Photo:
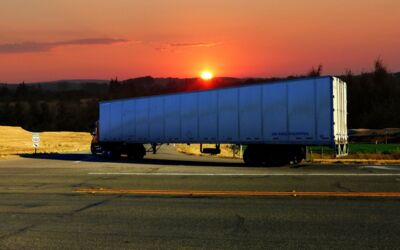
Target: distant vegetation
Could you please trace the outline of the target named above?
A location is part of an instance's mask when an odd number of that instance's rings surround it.
[[[122,81],[113,78],[109,83],[88,81],[70,82],[66,81],[53,83],[38,84],[0,84],[0,125],[19,126],[31,131],[89,131],[93,129],[93,124],[98,118],[98,102],[102,100],[164,94],[221,87],[251,84],[259,82],[268,82],[281,79],[273,78],[264,79],[256,78],[252,79],[218,78],[208,83],[196,78],[185,79],[143,77]],[[349,115],[348,128],[375,128],[400,127],[400,73],[390,73],[379,58],[375,62],[373,71],[355,75],[349,70],[339,77],[348,83],[348,107]],[[322,75],[322,64],[316,68],[312,68],[307,75],[287,77],[291,79]]]
[[[90,148],[91,137],[89,133],[70,132],[43,132],[40,137],[40,146],[37,151],[39,153],[56,153],[67,152],[88,151]],[[31,141],[32,135],[31,133],[19,127],[0,126],[0,158],[8,157],[13,155],[30,154],[34,152]]]
[[[380,59],[375,61],[375,68],[373,72],[369,73],[365,73],[355,76],[350,70],[343,76],[340,77],[348,83],[348,101],[349,123],[349,128],[396,128],[400,127],[400,73],[389,73]]]

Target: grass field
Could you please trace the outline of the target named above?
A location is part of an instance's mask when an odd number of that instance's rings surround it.
[[[400,164],[400,144],[371,144],[353,143],[349,145],[349,155],[344,157],[336,158],[334,156],[334,149],[327,147],[321,147],[315,146],[309,147],[309,156],[311,159],[313,161],[321,163],[348,163],[387,164]]]
[[[350,145],[349,149],[351,153],[380,153],[385,154],[396,153],[400,153],[400,144],[350,144]]]
[[[367,159],[388,160],[400,160],[400,144],[356,144],[352,143],[354,144],[349,144],[349,155],[342,158],[347,159]],[[334,158],[334,153],[333,149],[328,147],[323,147],[313,146],[308,148],[312,154],[311,158],[315,159],[319,158],[320,159]]]
[[[349,150],[350,154],[355,154],[362,153],[385,154],[400,153],[400,144],[349,144]],[[309,148],[314,152],[321,152],[322,150],[326,153],[333,153],[333,149],[328,147],[325,147],[313,146]]]
[[[77,132],[44,132],[39,134],[41,139],[40,146],[37,152],[40,153],[52,153],[67,152],[86,151],[90,149],[91,136],[89,133]],[[34,152],[34,148],[32,146],[32,133],[19,127],[0,126],[0,157],[3,158],[20,154],[29,154]]]

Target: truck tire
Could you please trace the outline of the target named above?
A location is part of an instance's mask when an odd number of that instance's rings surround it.
[[[243,154],[243,159],[245,164],[249,166],[252,166],[253,164],[248,148],[247,150],[247,147]]]
[[[96,143],[92,143],[91,146],[91,152],[93,156],[97,156],[99,154],[104,154],[104,151],[101,145],[101,144]]]
[[[107,149],[104,151],[105,153],[106,158],[111,159],[119,159],[121,156],[121,151],[116,149],[110,148],[112,149]]]
[[[290,164],[295,164],[299,163],[302,159],[301,154],[301,147],[293,145],[278,145],[274,146],[270,146],[268,150],[269,158],[267,164],[270,166],[282,166]]]
[[[146,151],[145,147],[141,144],[134,144],[129,146],[128,147],[127,154],[129,159],[136,160],[142,160],[144,157],[146,153]]]
[[[97,154],[97,152],[94,144],[91,144],[91,151],[92,155],[96,156]]]
[[[291,163],[296,164],[300,163],[305,157],[305,152],[301,146],[285,145],[270,145],[256,144],[254,145],[248,145],[243,155],[243,159],[246,165],[251,166],[258,166],[277,167],[286,165]]]
[[[294,164],[300,164],[306,157],[306,148],[304,147],[298,147],[295,153],[294,162]]]
[[[260,152],[260,148],[255,145],[248,145],[244,152],[243,157],[243,159],[246,165],[251,166],[258,166],[262,165],[262,160]]]

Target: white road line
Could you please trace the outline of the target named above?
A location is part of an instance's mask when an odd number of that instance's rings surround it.
[[[387,170],[399,170],[400,172],[400,167],[398,166],[363,166],[358,168],[363,169],[372,169]]]
[[[89,175],[121,175],[144,176],[250,176],[248,177],[267,176],[400,176],[400,174],[395,174],[385,173],[381,174],[369,173],[347,173],[349,174],[343,173],[344,174],[336,173],[285,173],[272,173],[264,174],[230,173],[156,173],[134,172],[90,172]]]

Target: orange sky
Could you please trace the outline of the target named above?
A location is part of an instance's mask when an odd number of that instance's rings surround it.
[[[120,79],[148,75],[159,77],[187,77],[198,76],[203,69],[210,69],[218,76],[242,77],[279,76],[306,73],[313,65],[324,64],[324,74],[337,74],[349,69],[358,72],[371,69],[373,60],[380,56],[392,71],[400,71],[400,0],[234,0],[47,0],[1,0],[0,15],[0,82],[26,82],[62,79],[109,79],[116,76]]]

